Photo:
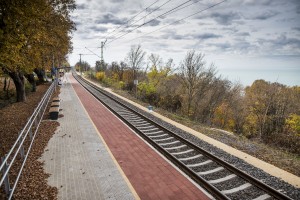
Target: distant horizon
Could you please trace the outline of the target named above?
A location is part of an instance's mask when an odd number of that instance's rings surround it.
[[[80,58],[94,67],[96,60],[100,60],[101,48],[101,42],[107,41],[103,50],[104,61],[108,63],[115,61],[119,62],[124,60],[132,45],[141,45],[142,50],[147,53],[145,60],[152,53],[158,54],[165,62],[170,58],[174,59],[176,66],[183,60],[189,50],[194,50],[198,53],[204,53],[206,64],[214,63],[220,74],[233,82],[239,80],[244,86],[252,84],[254,80],[261,79],[273,82],[277,81],[288,86],[300,85],[300,0],[285,1],[279,0],[268,0],[258,1],[250,0],[226,1],[220,4],[216,1],[206,0],[190,2],[188,5],[180,6],[183,2],[179,0],[166,1],[168,2],[156,1],[152,6],[149,1],[131,0],[124,0],[120,1],[112,0],[101,1],[91,0],[76,0],[77,8],[71,15],[77,29],[72,36],[74,50],[68,57],[71,66],[79,61],[79,54],[83,54]],[[175,12],[171,11],[177,6],[179,7]]]

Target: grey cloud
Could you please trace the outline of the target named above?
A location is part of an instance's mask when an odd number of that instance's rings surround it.
[[[95,20],[95,23],[100,24],[110,24],[108,23],[112,24],[121,25],[125,23],[126,21],[126,19],[120,19],[112,14],[110,13],[106,13],[108,14],[105,14],[101,16],[99,16],[100,19]]]
[[[274,1],[275,0],[259,0],[261,1],[253,0],[244,0],[244,4],[246,5],[250,5],[254,6],[258,5],[258,4],[267,6],[271,5]]]
[[[76,25],[77,26],[81,26],[83,23],[81,21],[77,20],[73,20]]]
[[[236,12],[232,12],[222,13],[214,12],[216,13],[213,13],[209,16],[211,17],[218,23],[222,25],[231,25],[235,19],[236,20],[237,20],[241,18],[240,14]]]
[[[198,34],[188,35],[190,36],[194,39],[199,39],[203,40],[216,38],[220,38],[221,36],[222,35],[218,35],[211,33],[204,33],[202,34]]]
[[[300,40],[296,38],[291,38],[285,37],[287,36],[283,34],[278,37],[274,39],[258,39],[259,43],[264,44],[270,44],[272,46],[277,46],[281,48],[288,45],[293,46],[299,48],[300,48]]]
[[[172,31],[173,32],[169,32],[169,30],[166,34],[162,35],[162,38],[165,39],[169,39],[180,40],[185,39],[185,37],[181,35],[179,35]]]
[[[249,36],[251,35],[247,32],[240,32],[235,35],[239,36]]]
[[[96,32],[106,32],[108,29],[106,27],[102,27],[92,26],[88,28]]]
[[[273,11],[270,10],[265,12],[257,14],[255,14],[257,15],[253,17],[253,19],[262,20],[266,20],[275,16],[280,13]]]
[[[232,47],[231,44],[227,43],[222,43],[214,45],[217,46],[223,50],[228,49]]]
[[[300,39],[296,38],[291,38],[287,37],[284,33],[276,38],[272,39],[259,39],[258,42],[263,45],[268,47],[273,50],[276,50],[277,52],[281,52],[281,53],[287,50],[290,52],[292,51],[296,52],[300,52],[299,50],[300,48]]]
[[[77,6],[76,4],[76,9],[81,10],[83,10],[87,8],[87,5],[85,4],[78,4]]]
[[[189,34],[181,35],[177,34],[174,32],[169,32],[162,36],[165,39],[184,40],[182,39],[193,40],[205,40],[217,38],[223,37],[221,35],[217,35],[212,33],[194,34]]]
[[[111,2],[116,3],[124,2],[124,0],[111,0]]]
[[[298,48],[300,48],[300,39],[294,38],[287,38],[286,35],[282,35],[280,36],[274,40],[270,40],[268,41],[272,42],[277,45],[282,46],[288,46],[286,45],[292,46]]]
[[[300,27],[294,27],[291,29],[295,30],[300,31]]]
[[[152,26],[156,26],[160,24],[160,21],[156,19],[152,20],[146,25]]]
[[[219,49],[223,50],[227,50],[231,48],[232,46],[230,43],[226,42],[224,43],[209,43],[206,45],[210,46],[214,46],[218,48]]]

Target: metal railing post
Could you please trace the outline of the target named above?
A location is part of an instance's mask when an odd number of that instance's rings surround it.
[[[8,199],[11,199],[16,187],[22,172],[23,168],[24,167],[36,135],[41,121],[46,108],[49,102],[49,100],[56,86],[54,82],[52,84],[43,97],[39,104],[36,108],[24,127],[19,133],[18,137],[12,147],[6,155],[0,159],[0,188],[3,186],[7,195]],[[10,185],[9,178],[9,173],[13,165],[16,161],[16,159],[19,153],[20,153],[22,165],[20,169],[16,178],[12,181],[12,185]],[[30,143],[28,147],[24,146],[29,141],[26,139],[30,139]]]
[[[25,154],[24,149],[24,145],[22,143],[23,136],[22,135],[19,141],[19,145],[21,146],[20,151],[20,155],[22,159],[24,158]],[[22,132],[19,132],[19,136],[20,134]]]
[[[10,194],[11,189],[10,187],[9,178],[9,174],[7,174],[4,180],[4,184],[5,192],[7,195],[8,197]],[[7,162],[5,162],[5,158],[6,156],[2,157],[1,158],[1,165],[4,161],[5,163],[4,162],[4,166],[2,170],[2,174],[4,174],[8,167],[8,166]]]
[[[31,142],[33,136],[32,129],[30,127],[29,132],[29,136]]]

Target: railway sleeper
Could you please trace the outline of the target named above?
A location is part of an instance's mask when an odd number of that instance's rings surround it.
[[[196,173],[201,176],[201,175],[205,175],[214,173],[225,169],[222,167],[217,167],[217,168],[210,170],[202,172],[201,172]]]
[[[189,164],[186,166],[190,168],[202,166],[213,162],[212,160],[206,160],[206,161],[199,163],[191,164]]]
[[[196,155],[191,157],[181,158],[178,160],[182,161],[186,161],[191,160],[202,157],[204,155],[201,154]]]
[[[230,194],[238,192],[242,190],[244,190],[252,186],[250,183],[246,183],[238,187],[233,188],[229,190],[226,190],[220,191],[224,194]]]

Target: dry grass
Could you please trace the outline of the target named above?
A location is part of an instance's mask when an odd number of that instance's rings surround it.
[[[257,158],[274,165],[277,167],[287,171],[297,176],[300,176],[300,155],[294,154],[287,151],[273,146],[267,145],[260,141],[255,139],[251,140],[239,135],[234,135],[226,134],[225,132],[214,129],[214,130],[204,125],[188,119],[173,113],[168,112],[157,107],[154,111],[177,122],[193,129],[212,138],[244,152]],[[145,103],[138,100],[127,92],[120,90],[114,90],[114,92],[129,99],[146,107],[148,104]]]

